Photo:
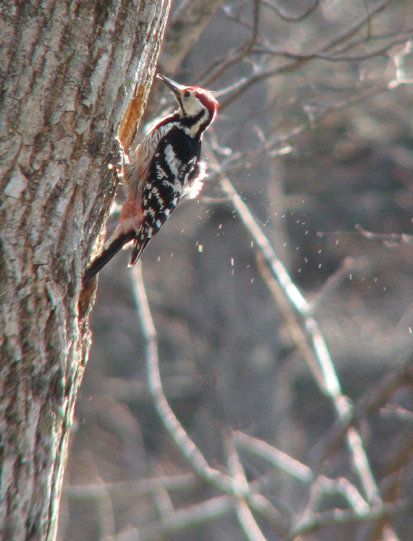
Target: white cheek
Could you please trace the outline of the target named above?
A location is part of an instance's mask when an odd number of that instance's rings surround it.
[[[200,112],[202,108],[198,100],[194,98],[191,98],[184,102],[184,106],[187,113],[191,116],[195,116]]]

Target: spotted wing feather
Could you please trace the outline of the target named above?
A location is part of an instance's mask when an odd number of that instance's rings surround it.
[[[133,266],[151,239],[165,223],[176,206],[182,194],[191,183],[199,170],[200,142],[189,138],[178,128],[174,126],[160,142],[150,165],[147,180],[143,188],[142,201],[143,220],[138,232],[131,256],[129,265]]]

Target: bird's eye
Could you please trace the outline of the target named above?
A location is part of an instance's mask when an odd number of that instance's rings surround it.
[[[184,92],[184,96],[185,98],[189,98],[191,96],[191,92],[188,90]]]

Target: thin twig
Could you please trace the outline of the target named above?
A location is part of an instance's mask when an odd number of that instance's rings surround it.
[[[283,20],[287,22],[298,22],[302,20],[312,13],[317,8],[319,4],[319,0],[314,0],[313,4],[310,4],[304,11],[297,15],[288,14],[276,3],[269,0],[261,0],[264,5],[274,11]]]
[[[365,238],[372,240],[379,240],[383,242],[384,245],[393,246],[397,244],[413,244],[413,236],[404,233],[400,234],[392,233],[390,234],[376,233],[369,231],[364,228],[359,224],[356,224],[355,229]]]

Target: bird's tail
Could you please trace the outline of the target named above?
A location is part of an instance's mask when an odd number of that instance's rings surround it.
[[[86,284],[121,250],[123,246],[132,241],[136,239],[136,231],[130,231],[132,232],[125,233],[115,238],[109,244],[107,248],[104,248],[103,252],[98,256],[96,258],[86,270],[83,279],[83,283]]]
[[[136,239],[132,249],[130,260],[128,266],[130,267],[134,266],[149,242],[150,238],[146,237],[142,234],[137,238]]]

